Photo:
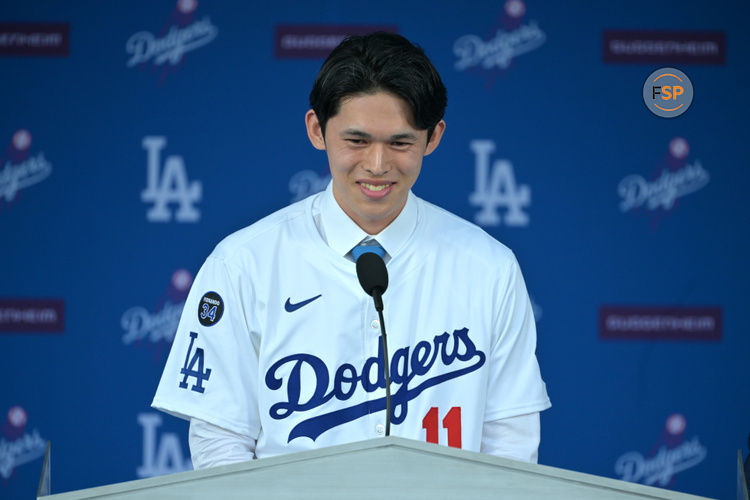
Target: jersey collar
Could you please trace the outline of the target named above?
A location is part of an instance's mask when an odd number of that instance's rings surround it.
[[[369,235],[356,224],[343,210],[333,196],[332,182],[330,182],[322,195],[320,207],[320,226],[319,231],[324,237],[329,247],[342,256],[347,256],[353,247],[365,240],[374,239],[382,246],[390,257],[394,256],[405,244],[416,228],[418,217],[418,210],[414,195],[410,190],[405,207],[394,221],[379,233],[375,235]]]

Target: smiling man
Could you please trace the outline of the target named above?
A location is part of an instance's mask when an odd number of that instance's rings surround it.
[[[420,174],[423,158],[436,150],[445,130],[446,91],[437,71],[421,49],[399,35],[380,33],[345,39],[325,61],[315,81],[305,122],[311,145],[326,152],[333,180],[325,191],[287,207],[226,238],[214,250],[195,278],[152,406],[190,421],[189,440],[194,467],[201,468],[383,436],[385,417],[385,386],[378,316],[372,302],[359,285],[354,264],[363,251],[378,253],[387,264],[390,283],[384,299],[389,336],[393,435],[536,462],[540,434],[539,413],[550,405],[535,356],[536,334],[530,303],[518,264],[512,252],[477,227],[413,195],[411,189]]]
[[[446,124],[442,119],[432,128],[428,141],[428,130],[417,130],[408,104],[400,97],[386,90],[379,89],[372,93],[348,96],[340,100],[338,112],[327,121],[325,135],[315,110],[307,111],[306,122],[309,138],[315,148],[327,151],[332,177],[332,191],[337,204],[359,227],[369,234],[378,234],[398,216],[405,205],[411,188],[419,176],[423,157],[431,153],[438,146]]]

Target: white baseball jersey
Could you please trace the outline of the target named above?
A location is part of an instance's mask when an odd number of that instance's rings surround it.
[[[257,458],[379,437],[385,426],[385,388],[378,317],[371,298],[360,288],[354,263],[333,250],[316,227],[314,208],[331,195],[330,189],[287,207],[226,238],[216,248],[200,270],[189,294],[175,339],[152,406],[183,418],[196,418],[257,440]],[[475,226],[411,194],[407,203],[417,220],[413,231],[388,259],[389,286],[383,297],[390,364],[392,403],[391,435],[480,451],[483,422],[541,411],[550,406],[535,355],[536,331],[530,304],[520,269],[511,251]]]

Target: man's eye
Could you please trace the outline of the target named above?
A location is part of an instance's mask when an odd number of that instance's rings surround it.
[[[349,138],[351,139],[346,139],[346,141],[352,144],[359,145],[364,144],[364,140],[360,139],[355,139]]]
[[[410,145],[410,143],[406,142],[396,141],[392,143],[393,146],[398,147],[405,147]]]

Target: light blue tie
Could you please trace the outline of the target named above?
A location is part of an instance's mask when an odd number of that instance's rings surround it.
[[[361,244],[352,248],[351,252],[355,262],[356,262],[361,255],[369,252],[374,253],[382,258],[384,258],[386,252],[383,247],[378,244],[370,245]]]

